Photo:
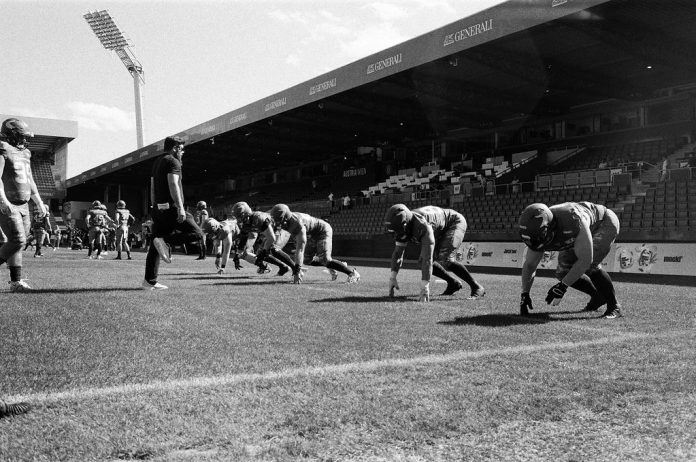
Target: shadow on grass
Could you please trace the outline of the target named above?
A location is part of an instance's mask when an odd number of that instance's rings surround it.
[[[213,283],[212,285],[220,285],[243,286],[273,285],[277,285],[284,284],[291,285],[290,281],[281,279],[275,280],[262,280],[248,277],[232,278],[222,278],[218,277],[209,279],[216,279],[220,282]]]
[[[363,303],[386,302],[400,302],[413,301],[413,297],[401,296],[389,297],[388,295],[380,296],[360,296],[350,295],[352,296],[339,297],[335,297],[313,300],[308,301],[312,303],[327,303],[338,302],[342,303],[346,302],[355,303]]]
[[[22,294],[61,294],[84,293],[88,293],[95,292],[93,293],[116,292],[126,292],[130,291],[145,292],[141,287],[137,286],[138,287],[117,287],[105,288],[101,287],[89,288],[64,288],[42,289],[32,289],[31,291],[19,293]]]
[[[175,279],[180,280],[216,280],[220,281],[227,280],[248,280],[253,278],[249,276],[240,276],[236,277],[236,276],[231,277],[223,275],[212,274],[208,274],[203,276],[179,277]],[[164,276],[169,276],[165,274]]]
[[[569,312],[535,313],[524,316],[513,314],[487,314],[468,317],[457,317],[452,320],[437,322],[442,325],[461,326],[472,325],[490,327],[500,327],[529,324],[544,324],[550,322],[562,322],[588,320],[595,319],[584,316],[580,317],[556,317],[560,314],[579,314],[575,310]]]

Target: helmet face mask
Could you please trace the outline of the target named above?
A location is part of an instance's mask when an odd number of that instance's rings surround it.
[[[286,222],[292,217],[292,213],[287,205],[283,204],[276,204],[271,210],[270,214],[272,218],[276,225],[281,226]]]
[[[386,232],[394,234],[397,239],[404,240],[408,238],[410,233],[410,225],[413,215],[411,211],[403,204],[396,204],[387,211],[385,218],[385,224]]]
[[[0,135],[7,140],[8,143],[19,149],[25,149],[29,144],[29,139],[34,137],[34,133],[30,131],[29,126],[23,121],[15,118],[11,118],[4,121],[0,130]]]
[[[245,202],[238,202],[233,205],[232,209],[232,213],[238,221],[243,222],[247,221],[251,215],[252,211],[249,205]]]
[[[553,241],[555,234],[552,211],[544,204],[536,203],[525,208],[520,217],[519,222],[519,235],[524,244],[531,249],[537,251],[543,250],[546,245]]]

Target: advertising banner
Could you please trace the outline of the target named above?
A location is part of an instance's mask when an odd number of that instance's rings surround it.
[[[696,244],[662,243],[619,243],[613,245],[612,249],[601,264],[608,272],[690,276],[696,276]],[[469,242],[463,242],[456,252],[455,259],[467,265],[493,267],[521,268],[527,253],[527,248],[524,244],[515,242]],[[538,268],[555,270],[558,264],[558,251],[545,252]]]

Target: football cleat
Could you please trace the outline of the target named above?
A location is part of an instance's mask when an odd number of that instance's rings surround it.
[[[3,400],[0,399],[0,418],[15,416],[27,413],[31,408],[30,404],[25,402],[15,403],[7,403]]]
[[[283,276],[290,271],[290,268],[286,265],[279,267],[279,269],[276,275],[279,276]]]
[[[339,274],[336,270],[332,269],[329,269],[329,272],[331,276],[331,280],[334,281],[338,278],[338,274]]]
[[[32,289],[25,280],[21,280],[19,281],[11,281],[9,282],[10,288],[10,292],[27,292],[32,290]]]
[[[346,283],[351,284],[357,283],[360,281],[360,277],[361,277],[357,270],[353,267],[352,273],[349,275]]]
[[[168,289],[168,287],[164,285],[157,282],[153,284],[149,283],[147,280],[143,280],[142,284],[141,282],[141,287],[145,290],[161,290]]]
[[[454,280],[453,283],[448,282],[446,290],[441,294],[444,296],[452,295],[458,291],[462,288],[462,284],[458,281]]]
[[[476,290],[473,290],[468,298],[468,300],[474,300],[479,299],[484,297],[486,292],[484,288],[484,287],[479,285]]]
[[[621,306],[617,304],[615,307],[608,307],[606,311],[602,317],[606,319],[614,319],[618,318],[623,317],[623,315],[621,311]]]
[[[168,246],[162,237],[157,237],[152,240],[152,245],[154,245],[160,256],[161,260],[167,263],[171,263],[171,259],[169,255],[169,250]]]
[[[269,267],[264,263],[261,264],[263,265],[258,266],[257,270],[257,274],[265,274],[270,272],[271,271]]]
[[[587,304],[582,311],[587,312],[597,311],[600,307],[607,303],[601,295],[597,294],[597,295],[593,296]]]

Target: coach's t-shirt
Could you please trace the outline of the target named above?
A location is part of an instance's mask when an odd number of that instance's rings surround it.
[[[170,173],[179,175],[179,185],[181,189],[182,171],[181,163],[173,154],[168,154],[160,157],[154,163],[151,176],[154,180],[154,196],[156,204],[163,203],[168,203],[173,204],[174,202],[169,189],[168,176]]]

